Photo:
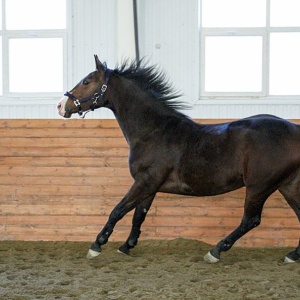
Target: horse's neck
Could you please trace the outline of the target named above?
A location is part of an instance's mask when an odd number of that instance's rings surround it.
[[[149,96],[143,93],[139,93],[135,88],[123,89],[124,93],[120,93],[113,98],[113,102],[114,109],[113,111],[121,129],[129,145],[132,146],[142,138],[149,136],[159,125],[163,119],[172,114],[171,110],[161,105],[155,105],[159,103],[153,103],[154,99],[150,99]]]
[[[133,98],[128,98],[130,107],[120,111],[115,109],[114,113],[120,127],[127,141],[130,146],[134,146],[134,143],[138,141],[139,139],[149,135],[157,126],[158,118],[162,118],[161,117],[158,112],[152,110],[152,111],[143,106],[143,103],[139,103]]]

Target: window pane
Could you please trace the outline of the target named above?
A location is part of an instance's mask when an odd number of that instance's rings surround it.
[[[66,0],[10,0],[6,2],[6,28],[10,30],[41,29],[61,29],[66,28]]]
[[[270,22],[271,26],[279,26],[277,27],[284,26],[292,26],[290,27],[296,26],[300,26],[300,1],[298,0],[271,0],[270,3]]]
[[[266,25],[266,0],[202,0],[202,26],[205,27],[262,27]]]
[[[214,37],[206,37],[205,42],[205,91],[210,92],[260,92],[262,89],[262,49],[263,39],[259,36],[236,36]]]
[[[270,40],[270,95],[300,95],[300,32],[296,33],[271,33]]]
[[[35,38],[31,39],[9,39],[9,92],[62,92],[63,88],[63,42],[62,38]]]

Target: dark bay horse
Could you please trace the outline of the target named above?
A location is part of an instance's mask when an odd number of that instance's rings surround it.
[[[208,125],[198,124],[178,111],[179,103],[175,100],[178,96],[165,80],[164,75],[153,67],[146,66],[142,61],[135,61],[129,65],[125,64],[113,70],[109,69],[95,56],[96,70],[85,77],[69,92],[67,92],[57,107],[61,116],[68,118],[75,113],[79,114],[102,107],[108,108],[112,110],[122,130],[130,148],[129,165],[134,182],[128,192],[112,211],[107,222],[88,252],[88,258],[92,258],[100,254],[101,248],[108,240],[117,222],[135,208],[130,235],[119,251],[127,254],[136,245],[141,232],[141,226],[157,192],[161,192],[197,196],[208,196],[221,194],[246,186],[246,193],[243,216],[239,226],[224,239],[219,242],[204,258],[208,262],[213,263],[219,261],[221,252],[229,250],[237,240],[252,229],[260,224],[262,211],[265,202],[272,193],[278,189],[295,212],[300,222],[300,126],[271,115],[259,115],[224,124]],[[300,259],[300,239],[297,248],[286,256],[285,262],[294,262]]]

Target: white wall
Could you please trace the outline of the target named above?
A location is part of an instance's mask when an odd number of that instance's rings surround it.
[[[180,89],[184,94],[184,100],[192,105],[192,109],[184,112],[188,115],[194,118],[240,118],[255,114],[268,113],[277,115],[286,118],[300,118],[300,99],[288,100],[285,99],[263,100],[255,98],[241,99],[217,100],[212,99],[206,100],[199,100],[200,68],[200,36],[198,24],[199,20],[199,1],[195,0],[146,0],[148,1],[139,0],[140,14],[140,21],[141,53],[149,57],[152,63],[157,63],[166,71],[173,83],[174,87]]]
[[[156,0],[144,1],[140,0],[139,5],[140,54],[150,60],[150,64],[157,64],[160,68],[166,72],[175,89],[181,91],[183,95],[183,100],[193,106],[198,99],[199,81],[199,45],[198,16],[198,1],[170,0],[166,0],[160,1]]]
[[[194,118],[239,118],[260,113],[271,113],[286,118],[300,118],[300,99],[285,101],[281,99],[271,100],[246,99],[216,100],[199,100],[200,66],[199,52],[200,38],[198,24],[199,13],[198,0],[138,0],[140,56],[145,56],[151,64],[156,64],[166,72],[175,89],[180,90],[184,95],[183,100],[191,105],[192,109],[184,113]],[[132,0],[69,0],[70,10],[69,23],[71,30],[68,34],[68,67],[67,90],[71,89],[81,78],[94,69],[94,61],[93,54],[98,54],[100,59],[106,62],[111,69],[124,58],[135,58],[135,53]],[[4,100],[0,104],[0,118],[58,118],[55,107],[59,99],[53,98],[51,99],[16,99],[8,103]],[[87,115],[87,118],[113,118],[112,113],[105,109],[101,109]]]

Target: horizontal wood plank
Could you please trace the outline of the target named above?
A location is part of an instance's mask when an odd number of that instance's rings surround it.
[[[71,156],[63,157],[14,157],[0,156],[0,168],[14,167],[18,166],[27,167],[35,166],[33,167],[56,167],[58,166],[63,168],[76,167],[128,167],[128,152],[126,152],[125,156],[112,156],[84,157],[69,157]]]
[[[94,148],[105,148],[109,147],[118,148],[128,148],[125,139],[120,137],[97,137],[93,138],[85,137],[80,138],[76,137],[71,138],[57,137],[50,138],[38,137],[14,138],[16,137],[5,137],[1,139],[1,150],[4,151],[11,147],[15,148],[19,147],[23,148],[25,147],[30,148],[31,145],[34,149],[35,147],[42,148],[56,147],[60,148],[61,147],[74,149],[75,148],[84,148],[92,146]]]
[[[121,201],[133,182],[128,167],[129,148],[116,120],[11,120],[0,120],[0,240],[41,240],[92,241],[102,228],[115,205]],[[141,239],[171,239],[180,237],[196,239],[209,243],[214,244],[226,236],[240,224],[243,212],[245,189],[243,188],[232,192],[212,197],[191,197],[158,193],[143,226]],[[287,246],[296,246],[299,239],[299,222],[295,214],[279,192],[275,192],[266,203],[263,212],[261,225],[250,232],[237,242],[238,246],[254,247]],[[117,225],[111,239],[113,241],[125,240],[129,234],[133,212],[129,212]],[[231,120],[209,120],[195,120],[204,124],[223,123]],[[299,124],[300,120],[293,120]]]

